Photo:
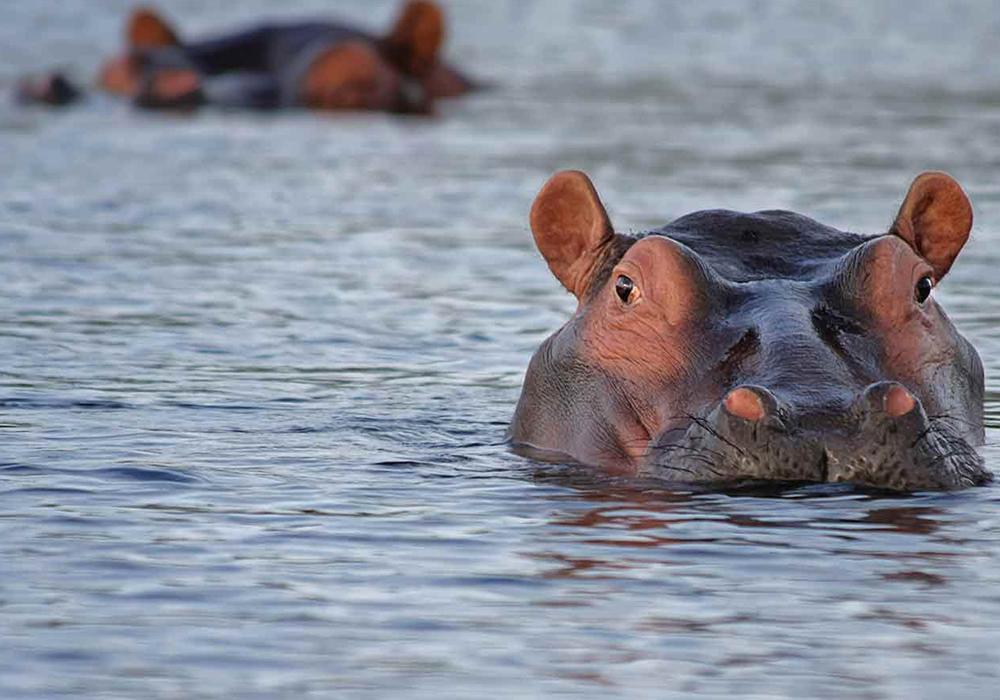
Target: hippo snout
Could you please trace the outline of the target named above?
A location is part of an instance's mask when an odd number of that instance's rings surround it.
[[[763,386],[745,385],[733,389],[703,418],[694,417],[677,440],[678,430],[669,430],[651,444],[647,475],[686,481],[781,480],[790,481],[849,482],[893,490],[954,489],[987,483],[992,479],[974,448],[969,444],[946,416],[928,417],[920,400],[897,381],[882,381],[868,385],[840,415],[812,416],[794,411]]]

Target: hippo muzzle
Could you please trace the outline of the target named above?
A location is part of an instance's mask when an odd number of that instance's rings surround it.
[[[944,173],[925,173],[914,181],[889,232],[868,236],[840,231],[788,211],[765,211],[747,214],[722,210],[695,212],[638,237],[616,234],[590,180],[569,170],[552,177],[537,197],[530,217],[535,240],[554,275],[579,301],[573,317],[546,341],[531,360],[508,436],[512,443],[555,452],[614,473],[689,482],[777,481],[846,482],[892,490],[955,489],[987,483],[992,478],[975,449],[983,443],[983,366],[975,350],[955,328],[931,294],[955,261],[971,230],[972,208],[960,186]]]
[[[954,489],[988,483],[991,477],[977,452],[946,417],[929,418],[920,401],[898,382],[878,382],[864,389],[837,423],[812,427],[798,419],[763,386],[742,386],[733,390],[704,418],[693,419],[678,439],[676,428],[662,435],[650,445],[648,459],[640,474],[677,481],[707,481],[768,480],[828,482],[848,482],[893,490]]]

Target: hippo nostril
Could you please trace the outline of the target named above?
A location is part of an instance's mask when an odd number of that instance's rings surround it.
[[[907,389],[900,385],[897,385],[890,388],[886,393],[884,399],[884,410],[891,416],[895,418],[902,416],[910,412],[916,404],[916,400],[913,396]]]
[[[724,406],[729,413],[747,420],[755,422],[760,421],[765,415],[764,405],[759,395],[751,389],[744,387],[740,387],[731,391],[724,400]]]
[[[870,385],[864,392],[859,405],[865,413],[874,414],[885,414],[892,418],[899,418],[912,412],[919,404],[918,399],[900,383],[893,381],[884,381]]]

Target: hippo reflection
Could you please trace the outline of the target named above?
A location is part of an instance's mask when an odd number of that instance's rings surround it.
[[[958,183],[943,173],[924,173],[914,181],[888,234],[868,236],[842,232],[790,211],[765,211],[749,214],[720,210],[695,212],[641,236],[616,235],[591,181],[581,172],[567,171],[554,175],[538,194],[530,215],[535,242],[554,275],[579,301],[572,319],[545,341],[532,358],[508,435],[516,447],[560,454],[616,473],[691,482],[747,480],[841,481],[900,490],[957,488],[986,483],[991,479],[974,447],[983,443],[983,366],[974,348],[960,335],[931,294],[963,247],[972,226],[972,207]]]

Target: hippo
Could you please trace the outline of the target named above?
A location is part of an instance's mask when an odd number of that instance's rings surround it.
[[[56,107],[61,107],[73,103],[81,98],[81,92],[66,75],[60,72],[53,72],[42,76],[28,76],[21,78],[15,88],[14,97],[16,101],[25,104],[43,104]]]
[[[431,113],[435,99],[459,96],[479,86],[439,58],[446,31],[443,11],[430,0],[411,0],[404,4],[389,33],[377,35],[343,24],[321,20],[265,24],[192,41],[183,41],[178,32],[152,8],[138,8],[129,16],[125,30],[127,50],[104,61],[96,83],[107,92],[132,98],[137,106],[152,109],[188,109],[207,104],[231,108],[264,109],[299,107],[327,110],[372,110],[405,113]],[[67,104],[49,86],[63,86],[68,80],[63,74],[24,79],[18,93],[22,100],[54,105]]]
[[[976,350],[956,329],[932,295],[965,244],[972,226],[972,206],[959,184],[947,174],[929,171],[915,178],[888,232],[872,235],[843,232],[791,211],[698,211],[641,235],[616,234],[593,184],[581,171],[562,171],[546,182],[531,207],[530,224],[536,244],[554,276],[578,301],[573,317],[542,343],[530,361],[507,436],[515,451],[536,458],[573,461],[625,477],[646,477],[686,483],[840,482],[895,491],[948,490],[984,484],[992,480],[975,448],[983,444],[984,369]]]

